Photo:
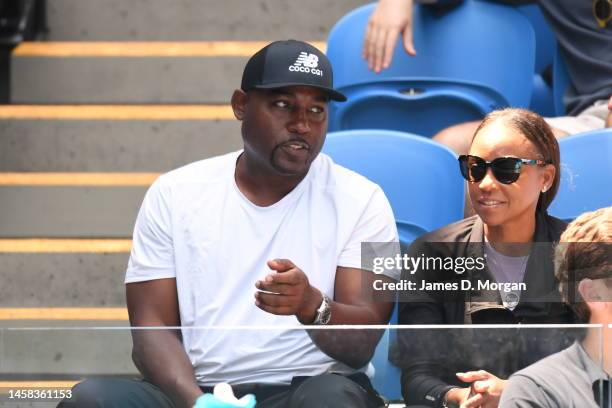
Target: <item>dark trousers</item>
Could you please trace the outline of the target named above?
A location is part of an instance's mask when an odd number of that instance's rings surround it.
[[[348,376],[333,374],[327,374],[311,377],[295,377],[290,385],[247,384],[234,386],[234,390],[237,397],[250,393],[255,394],[258,408],[376,408],[384,407],[384,402],[372,387],[367,377],[362,372]],[[60,403],[57,408],[126,408],[153,407],[174,408],[173,402],[156,386],[148,382],[140,380],[114,379],[90,379],[76,385],[73,389],[73,395],[71,399]],[[203,387],[203,392],[213,392],[209,387]]]

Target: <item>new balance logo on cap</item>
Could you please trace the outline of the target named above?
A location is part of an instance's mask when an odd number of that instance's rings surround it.
[[[312,68],[316,68],[318,66],[318,62],[319,58],[314,54],[310,54],[305,52],[301,52],[293,66],[299,66],[301,65]]]
[[[322,70],[317,68],[318,66],[319,57],[315,54],[304,52],[300,52],[300,53],[293,65],[289,66],[289,71],[296,72],[300,72],[309,73],[314,75],[323,76]]]
[[[304,86],[313,87],[323,91],[333,101],[346,101],[346,96],[333,88],[333,71],[329,60],[326,55],[312,45],[302,41],[290,40],[272,42],[257,52],[249,59],[244,70],[241,85],[241,89],[246,92],[253,89],[272,89],[295,86]]]

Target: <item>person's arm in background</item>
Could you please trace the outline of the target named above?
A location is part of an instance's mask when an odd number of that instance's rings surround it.
[[[505,408],[549,408],[558,407],[563,405],[563,401],[551,401],[552,394],[544,392],[540,386],[532,379],[523,375],[513,375],[510,378],[500,401],[500,407]]]
[[[369,69],[379,72],[383,69],[387,69],[391,62],[398,37],[402,34],[404,49],[411,55],[416,56],[416,51],[413,44],[412,21],[412,14],[413,0],[380,0],[369,20],[366,30],[364,42],[363,56],[368,62]]]
[[[180,340],[180,331],[175,329],[132,329],[133,349],[132,356],[134,363],[145,379],[158,386],[174,403],[178,407],[192,407],[198,397],[202,392],[197,384],[192,366]],[[180,322],[175,279],[160,279],[143,282],[126,284],[127,304],[131,327],[179,327]]]
[[[612,95],[609,100],[608,105],[609,112],[606,123],[606,127],[612,127]]]
[[[413,0],[379,0],[379,1],[367,24],[363,48],[363,57],[367,60],[369,69],[373,70],[378,73],[390,66],[397,41],[401,34],[403,45],[405,50],[409,55],[416,56],[416,51],[414,46],[412,21],[413,11]],[[459,3],[464,0],[416,0],[417,3],[436,5]],[[536,0],[496,0],[513,5],[520,5],[532,3]]]

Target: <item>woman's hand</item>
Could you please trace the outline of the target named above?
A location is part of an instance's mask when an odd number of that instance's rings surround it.
[[[499,378],[483,370],[464,373],[457,373],[457,377],[462,381],[471,383],[471,386],[467,388],[457,388],[449,390],[446,396],[446,401],[452,406],[456,406],[462,408],[497,408],[502,393],[505,387],[507,381]]]

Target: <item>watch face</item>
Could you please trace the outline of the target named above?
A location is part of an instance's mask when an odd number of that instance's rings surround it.
[[[322,324],[327,324],[329,321],[331,317],[331,310],[329,306],[329,303],[326,302],[327,306],[327,308],[322,312],[321,321]]]

